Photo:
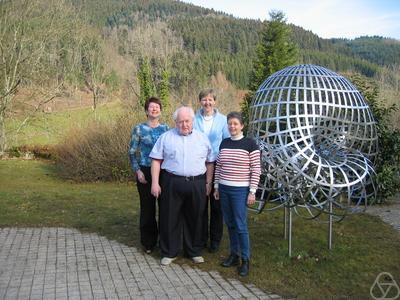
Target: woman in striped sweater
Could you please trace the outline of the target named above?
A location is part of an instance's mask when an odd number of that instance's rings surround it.
[[[216,165],[214,186],[215,190],[214,194],[215,198],[220,200],[223,213],[224,220],[228,228],[230,243],[230,255],[221,265],[225,267],[229,267],[239,265],[239,251],[240,249],[241,264],[238,269],[239,275],[243,276],[247,276],[249,271],[250,246],[247,222],[247,208],[246,204],[251,205],[255,203],[255,196],[260,176],[260,150],[254,140],[243,136],[243,129],[244,125],[242,115],[237,112],[231,112],[227,116],[228,127],[231,137],[223,140],[220,146],[220,150]]]

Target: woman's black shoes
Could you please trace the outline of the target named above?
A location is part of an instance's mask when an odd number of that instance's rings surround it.
[[[238,271],[239,275],[243,277],[248,275],[249,271],[249,260],[247,259],[242,259],[242,264],[238,267]]]
[[[228,258],[221,263],[221,266],[225,267],[238,266],[240,261],[239,258],[239,256],[235,254],[231,254]],[[238,274],[243,277],[248,275],[249,273],[249,259],[242,259],[241,262],[240,266],[238,268]]]
[[[239,265],[239,256],[235,254],[231,254],[228,258],[221,263],[221,266],[226,267],[236,266]]]

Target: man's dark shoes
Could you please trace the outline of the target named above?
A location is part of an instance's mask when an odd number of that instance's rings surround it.
[[[221,263],[221,266],[226,267],[236,266],[239,265],[239,256],[235,254],[231,254],[228,258]]]
[[[239,275],[243,277],[248,275],[249,271],[249,260],[247,259],[242,259],[242,263],[239,268],[238,266],[238,271]]]
[[[209,249],[209,252],[212,253],[216,253],[219,249],[219,243],[215,242],[211,242]]]

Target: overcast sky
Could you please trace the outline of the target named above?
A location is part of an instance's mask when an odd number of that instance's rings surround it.
[[[236,17],[265,20],[269,18],[269,12],[272,10],[280,10],[284,12],[288,22],[302,27],[307,30],[309,30],[321,37],[326,38],[340,37],[352,39],[356,37],[368,35],[376,35],[395,38],[400,40],[400,0],[184,0],[182,1],[225,12]]]

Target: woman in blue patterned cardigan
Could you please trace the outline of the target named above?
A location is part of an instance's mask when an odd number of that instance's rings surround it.
[[[129,156],[132,168],[136,175],[136,181],[140,199],[140,233],[141,243],[146,253],[150,255],[157,243],[158,237],[158,229],[156,215],[156,198],[151,193],[151,174],[150,170],[151,162],[149,155],[158,138],[169,129],[168,125],[160,123],[162,107],[161,100],[155,97],[150,97],[145,103],[144,107],[147,117],[147,121],[137,125],[132,129],[131,140],[129,150]]]

